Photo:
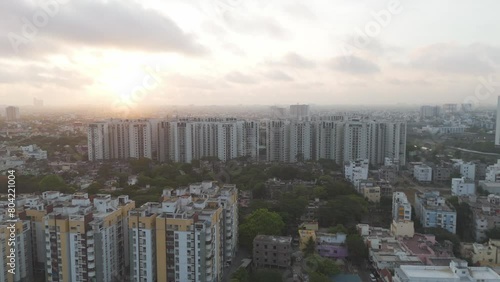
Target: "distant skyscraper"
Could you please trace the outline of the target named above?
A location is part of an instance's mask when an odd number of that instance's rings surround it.
[[[6,106],[6,120],[9,121],[17,121],[19,118],[19,108],[17,107],[12,106],[8,106],[7,108]]]
[[[439,106],[433,106],[425,105],[421,107],[421,111],[420,112],[421,118],[423,118],[436,117],[440,115],[441,109]]]
[[[496,123],[495,140],[495,144],[496,146],[500,146],[500,95],[498,98],[497,108],[496,119]]]
[[[299,119],[310,116],[309,115],[309,105],[308,105],[302,104],[304,105],[290,105],[290,117],[295,119]]]

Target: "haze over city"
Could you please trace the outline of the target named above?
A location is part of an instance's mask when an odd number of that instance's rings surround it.
[[[164,1],[59,1],[48,7],[34,1],[9,1],[0,2],[0,100],[2,104],[29,105],[35,96],[51,106],[94,105],[104,106],[124,103],[135,106],[160,105],[263,105],[305,103],[313,104],[380,105],[467,102],[478,93],[481,98],[471,102],[483,106],[495,105],[493,76],[498,73],[500,62],[500,38],[495,36],[500,19],[496,14],[500,7],[499,1],[484,1],[478,4],[467,1],[307,1],[256,1],[234,0]],[[134,91],[143,86],[150,86],[134,100]],[[489,85],[477,90],[485,81],[490,81]]]
[[[83,0],[0,0],[0,282],[466,282],[500,282],[500,71],[500,1],[431,0]]]

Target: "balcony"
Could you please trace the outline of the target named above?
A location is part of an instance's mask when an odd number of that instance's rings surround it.
[[[91,269],[95,269],[95,263],[93,262],[89,262],[88,264],[88,268]]]

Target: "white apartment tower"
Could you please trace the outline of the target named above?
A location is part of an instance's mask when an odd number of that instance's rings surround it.
[[[395,222],[406,221],[410,221],[411,219],[411,212],[412,208],[410,203],[409,202],[405,193],[403,192],[395,192],[393,193],[392,214],[393,219]]]
[[[344,124],[339,122],[331,121],[321,121],[316,124],[315,132],[316,136],[315,140],[316,144],[315,148],[316,150],[316,155],[317,159],[329,159],[336,160],[337,163],[342,163],[343,155],[343,132]]]
[[[290,162],[307,161],[312,159],[313,152],[313,148],[314,144],[312,139],[313,135],[313,127],[311,122],[303,121],[293,121],[289,124],[290,130],[290,149],[288,158]]]
[[[289,156],[288,152],[289,144],[289,122],[282,120],[275,120],[271,121],[265,121],[266,140],[266,144],[267,154],[266,158],[268,162],[289,162]]]
[[[497,108],[496,117],[496,123],[495,140],[495,144],[496,146],[500,146],[500,96],[498,96]]]
[[[88,133],[88,157],[90,161],[104,160],[110,158],[109,136],[108,129],[108,124],[105,122],[100,122],[94,123],[89,124]]]
[[[130,157],[138,159],[141,158],[152,158],[152,139],[151,124],[146,120],[138,120],[130,123],[129,126],[130,153]]]

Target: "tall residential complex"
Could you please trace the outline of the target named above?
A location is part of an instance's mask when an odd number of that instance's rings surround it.
[[[14,106],[9,106],[5,108],[6,114],[6,121],[17,121],[19,118],[19,108]]]
[[[129,219],[131,262],[130,275],[132,281],[220,281],[223,273],[223,269],[226,263],[231,263],[237,251],[238,225],[237,190],[234,185],[217,186],[215,182],[209,181],[204,182],[192,184],[188,187],[180,188],[173,190],[164,190],[161,203],[146,203],[141,207],[131,211]]]
[[[221,281],[224,267],[234,261],[238,245],[238,191],[235,185],[227,184],[220,186],[214,181],[205,181],[180,188],[164,190],[160,202],[147,203],[139,208],[135,208],[135,203],[126,196],[113,197],[107,194],[99,194],[89,197],[87,193],[64,194],[53,191],[44,192],[40,195],[19,195],[17,205],[18,220],[15,224],[16,232],[16,276],[8,273],[8,266],[5,262],[9,251],[8,244],[10,233],[9,227],[0,214],[0,255],[0,281],[33,281],[33,277],[45,272],[46,281],[129,281],[167,281]]]
[[[16,282],[33,281],[34,274],[32,264],[33,257],[31,244],[32,242],[30,221],[15,219],[17,221],[13,222],[11,217],[7,218],[7,206],[4,208],[0,208],[1,212],[0,217],[0,281],[11,282]],[[11,260],[13,258],[13,263]]]
[[[421,118],[437,117],[439,116],[441,112],[441,108],[438,106],[433,106],[425,105],[421,107],[420,114]]]
[[[116,281],[116,279],[123,279],[128,275],[127,270],[129,265],[127,228],[128,224],[128,213],[136,204],[125,196],[114,198],[106,194],[99,194],[90,199],[86,193],[77,193],[69,195],[48,191],[39,196],[27,196],[18,199],[19,218],[31,222],[32,267],[45,266],[46,281]]]
[[[296,105],[290,105],[289,110],[290,117],[293,119],[300,119],[308,117],[310,113],[310,109],[309,105],[305,104],[298,104]]]
[[[497,106],[496,117],[496,123],[495,140],[495,146],[500,146],[500,96],[498,96]]]
[[[242,156],[248,156],[256,159],[258,155],[259,123],[254,121],[243,121],[232,118],[214,119],[180,119],[175,121],[159,120],[113,120],[102,122],[90,123],[88,131],[88,150],[89,160],[121,159],[134,158],[148,158],[163,161],[187,162],[204,157],[218,157],[222,162]]]
[[[123,159],[134,158],[149,158],[161,161],[189,162],[206,157],[217,157],[221,162],[240,157],[249,157],[254,160],[260,160],[259,148],[266,149],[262,159],[271,162],[295,162],[324,159],[331,159],[339,164],[360,159],[368,159],[371,164],[383,164],[386,157],[403,166],[406,160],[406,123],[377,121],[336,116],[331,117],[327,116],[309,120],[288,120],[284,119],[256,121],[252,120],[240,120],[232,118],[192,118],[169,120],[164,119],[158,120],[113,120],[91,123],[88,129],[88,152],[89,160]]]

